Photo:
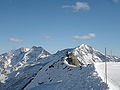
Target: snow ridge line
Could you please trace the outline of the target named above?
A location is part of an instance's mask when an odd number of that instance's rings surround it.
[[[30,84],[34,78],[35,78],[37,74],[42,68],[39,69],[39,70],[32,79],[31,79],[23,86],[21,90],[24,90],[28,84]]]

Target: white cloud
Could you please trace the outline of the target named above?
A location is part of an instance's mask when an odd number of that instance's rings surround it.
[[[51,37],[47,35],[45,35],[41,37],[45,40],[49,40]]]
[[[10,38],[9,41],[14,42],[18,42],[16,43],[23,42],[23,40],[22,39],[14,38]]]
[[[63,5],[62,8],[71,8],[76,12],[77,12],[81,10],[90,10],[90,7],[88,3],[84,2],[76,2],[75,5]]]
[[[120,1],[118,0],[111,0],[115,3],[118,3]]]
[[[80,36],[78,35],[72,37],[75,39],[90,39],[96,37],[96,34],[94,33],[89,33],[88,35]]]

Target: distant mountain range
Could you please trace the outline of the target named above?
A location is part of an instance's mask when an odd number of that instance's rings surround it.
[[[115,62],[118,58],[114,56],[109,56],[105,57],[105,55],[88,45],[82,44],[82,45],[75,48],[67,49],[63,50],[51,55],[50,53],[41,47],[37,47],[33,46],[32,48],[22,48],[5,53],[1,55],[0,56],[0,86],[1,90],[49,90],[107,90],[108,88],[107,84],[104,83],[98,75],[96,71],[95,70],[94,64],[95,62],[99,62],[110,61]]]
[[[21,68],[32,65],[40,63],[41,62],[36,61],[39,59],[43,59],[41,58],[48,57],[50,54],[51,56],[51,54],[41,47],[37,47],[33,46],[32,48],[20,48],[16,50],[13,50],[7,53],[5,53],[1,55],[0,56],[0,72],[1,74],[4,78],[0,79],[1,83],[2,81],[3,83],[5,78],[7,80],[7,77],[6,76],[12,72],[19,70]]]

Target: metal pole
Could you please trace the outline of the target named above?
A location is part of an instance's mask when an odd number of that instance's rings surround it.
[[[106,47],[105,50],[105,79],[107,85],[107,63],[106,52]]]

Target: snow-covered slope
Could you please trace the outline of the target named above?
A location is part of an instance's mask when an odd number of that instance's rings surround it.
[[[34,64],[38,64],[39,62],[36,60],[49,56],[50,54],[50,53],[46,51],[46,50],[41,47],[37,47],[33,46],[33,47],[29,49],[27,48],[21,48],[13,51],[7,52],[9,53],[5,53],[1,55],[0,56],[0,75],[2,78],[1,77],[0,82],[3,82],[9,78],[7,77],[9,73],[10,74],[12,72],[16,71],[21,68]]]
[[[90,46],[88,45],[82,44],[82,45],[74,49],[73,52],[74,55],[77,56],[78,60],[84,64],[93,64],[95,62],[104,62],[105,60],[108,61],[115,61],[116,58],[114,58],[111,56],[107,56],[107,57],[106,59],[105,55],[97,50],[96,50]]]
[[[84,44],[76,48],[63,50],[56,53],[57,54],[52,55],[49,57],[48,58],[53,60],[51,61],[42,68],[36,76],[31,82],[31,83],[27,85],[24,89],[25,90],[61,90],[106,90],[108,89],[107,84],[104,83],[101,78],[100,78],[95,70],[94,64],[92,63],[97,62],[101,62],[105,61],[105,57],[103,54],[89,46]],[[107,57],[107,61],[113,61],[108,57]],[[68,61],[71,60],[73,61]]]
[[[7,74],[7,78],[3,76],[1,76],[2,78],[7,79],[5,84],[0,84],[0,86],[1,90],[23,90],[21,89],[30,90],[28,89],[37,90],[48,90],[48,88],[52,90],[77,90],[105,90],[108,88],[107,86],[98,75],[96,71],[95,72],[94,62],[103,62],[105,61],[105,57],[104,54],[101,53],[90,46],[88,45],[83,44],[80,46],[75,48],[67,49],[60,51],[59,51],[55,54],[51,55],[47,52],[44,52],[43,48],[41,51],[41,47],[34,47],[31,49],[23,49],[23,51],[19,53],[19,49],[18,49],[14,55],[14,53],[6,54],[9,56],[6,60],[8,65],[4,65],[7,66],[6,70],[12,70],[12,73]],[[108,55],[106,61],[114,61],[114,59],[109,56]],[[15,66],[11,69],[11,65]],[[44,56],[49,56],[44,58],[43,59]],[[9,64],[8,63],[8,61],[10,61]]]
[[[107,85],[103,82],[102,81],[100,77],[98,77],[97,72],[96,72],[94,67],[93,65],[89,65],[80,67],[73,67],[62,63],[64,62],[60,61],[58,62],[57,62],[51,65],[52,64],[47,65],[39,72],[35,78],[24,90],[106,90],[108,89]]]
[[[72,54],[76,55],[79,60],[82,58],[85,58],[86,55],[89,55],[91,56],[89,50],[90,52],[90,49],[86,48],[86,44],[84,48],[83,49],[83,45],[81,46],[77,48],[72,49],[68,49],[61,51],[60,51],[53,55],[47,58],[52,59],[54,59],[47,64],[40,70],[36,76],[31,82],[31,83],[27,85],[24,89],[25,90],[106,90],[108,89],[107,84],[106,85],[98,75],[93,64],[88,64],[84,63],[80,64],[77,66],[73,65],[68,63],[68,54],[72,53]],[[78,48],[79,48],[79,53],[80,51],[82,55],[80,56],[81,55],[77,52]],[[100,61],[102,61],[101,58]],[[89,51],[89,54],[88,53]]]
[[[110,90],[120,90],[120,77],[119,79],[120,75],[120,71],[119,73],[120,69],[120,62],[107,62],[107,81],[108,85],[110,88]],[[106,81],[105,74],[105,69],[104,71],[105,67],[105,63],[95,63],[95,66],[96,70],[101,78],[104,80],[102,81]]]
[[[58,59],[63,57],[63,53],[65,56],[65,53],[63,52],[69,51],[72,49],[68,49],[61,51],[56,53],[56,54],[50,56],[40,59],[37,60],[39,63],[28,65],[19,69],[18,70],[13,72],[7,75],[9,76],[7,76],[8,78],[5,83],[1,83],[0,85],[0,89],[3,90],[21,90],[25,88],[31,81],[31,79],[32,81],[37,74],[39,70],[40,71],[42,68],[43,67],[49,63],[47,62],[51,62],[50,61]]]
[[[120,62],[120,58],[118,58],[114,60],[116,61],[114,62]]]

